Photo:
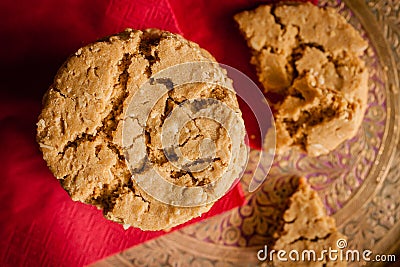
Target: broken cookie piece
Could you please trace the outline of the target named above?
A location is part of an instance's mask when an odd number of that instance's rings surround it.
[[[207,185],[226,173],[235,176],[236,170],[228,169],[228,163],[232,157],[232,149],[237,145],[244,148],[244,126],[235,93],[230,89],[211,84],[186,84],[174,89],[174,79],[152,79],[157,73],[179,64],[191,62],[202,62],[215,63],[215,59],[207,52],[194,43],[189,41],[178,35],[156,29],[138,30],[127,29],[121,33],[103,39],[82,48],[69,58],[59,70],[52,84],[43,99],[43,108],[37,124],[37,139],[44,157],[50,169],[73,200],[95,205],[103,211],[105,217],[121,224],[140,228],[144,230],[156,230],[167,229],[199,216],[210,209],[214,202],[190,207],[175,206],[160,201],[143,189],[131,175],[148,174],[150,167],[155,169],[171,184],[185,187],[194,187]],[[238,127],[234,137],[230,139],[226,131],[214,121],[205,118],[191,119],[175,132],[180,138],[177,143],[183,155],[188,161],[198,163],[211,163],[206,167],[193,171],[189,168],[180,168],[170,162],[177,159],[170,147],[162,147],[162,126],[172,116],[174,110],[183,106],[186,100],[213,99],[227,106],[242,127]],[[201,154],[209,151],[210,143],[215,143],[216,153],[207,155],[208,162],[200,162]],[[146,83],[165,90],[165,94],[159,95],[153,90],[141,90]],[[146,114],[145,98],[157,101]],[[163,190],[159,188],[160,194],[166,194]],[[220,79],[228,79],[223,74]],[[134,110],[129,114],[128,109]],[[136,142],[141,138],[143,142]]]
[[[311,156],[317,156],[329,153],[344,141],[353,137],[357,132],[362,122],[367,104],[368,82],[368,72],[361,57],[368,45],[360,35],[344,18],[331,8],[321,8],[308,3],[297,3],[284,5],[263,5],[251,11],[245,11],[238,14],[234,17],[252,53],[251,63],[255,65],[259,80],[263,85],[265,93],[274,93],[280,95],[283,100],[274,104],[277,142],[277,152],[281,153],[293,148],[299,149]]]
[[[340,259],[340,251],[345,247],[337,247],[347,240],[336,228],[334,219],[326,214],[325,208],[317,193],[310,187],[305,178],[300,178],[297,190],[293,194],[288,201],[287,208],[283,215],[281,225],[282,223],[281,231],[276,233],[276,241],[272,248],[276,251],[283,250],[289,254],[292,250],[299,253],[292,252],[293,261],[286,254],[287,261],[281,261],[275,257],[272,262],[273,266],[347,266],[346,261]],[[301,258],[305,251],[308,257]],[[335,251],[328,255],[329,250]]]

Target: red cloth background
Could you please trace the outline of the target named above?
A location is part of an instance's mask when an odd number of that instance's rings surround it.
[[[1,41],[0,80],[0,202],[0,266],[82,266],[165,233],[161,232],[143,232],[137,229],[123,230],[122,226],[104,219],[100,211],[93,207],[72,201],[47,168],[35,140],[35,125],[41,106],[41,99],[50,84],[58,68],[68,56],[82,46],[99,38],[122,30],[127,27],[142,29],[151,27],[155,27],[182,34],[188,39],[196,42],[208,50],[221,62],[241,70],[255,80],[254,70],[249,64],[249,55],[245,44],[235,27],[232,17],[236,12],[253,7],[261,1],[231,0],[216,1],[142,0],[69,0],[59,1],[49,0],[23,1],[3,0],[0,3],[0,31]],[[217,203],[203,218],[222,212],[242,204],[244,200],[240,187],[235,187],[231,192]],[[256,133],[251,114],[242,106],[248,131]]]

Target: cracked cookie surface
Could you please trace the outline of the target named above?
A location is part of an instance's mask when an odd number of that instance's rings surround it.
[[[169,112],[177,105],[187,99],[199,97],[215,98],[225,103],[240,114],[235,94],[231,91],[210,86],[192,85],[180,90],[171,90],[155,107],[146,126],[140,125],[134,120],[126,120],[124,126],[124,115],[136,92],[154,74],[171,66],[186,62],[206,61],[215,62],[214,58],[196,44],[186,40],[182,37],[168,32],[152,29],[142,31],[128,29],[121,33],[105,38],[82,48],[69,58],[59,70],[52,84],[43,99],[43,108],[37,124],[37,140],[44,157],[50,169],[73,200],[95,205],[102,209],[105,217],[122,224],[126,224],[146,230],[154,230],[167,229],[199,216],[211,208],[212,203],[202,206],[185,208],[165,204],[153,198],[140,188],[131,177],[124,150],[123,128],[133,136],[143,134],[147,136],[146,143],[142,144],[149,153],[149,158],[153,164],[162,165],[165,158],[163,152],[158,149],[159,129]],[[182,135],[182,148],[190,155],[197,157],[191,152],[196,150],[196,139],[206,137],[215,141],[221,150],[214,166],[217,172],[223,164],[230,152],[226,133],[217,125],[199,120],[198,125],[188,124]],[[200,185],[209,182],[206,177],[213,177],[214,173],[209,171],[202,176],[186,178],[179,173],[177,179],[171,176],[170,181],[180,184]],[[171,168],[166,165],[164,170],[172,172]]]
[[[266,93],[273,93],[279,95],[282,101],[274,103],[277,143],[277,149],[278,153],[294,148],[307,152],[311,156],[316,156],[328,153],[345,140],[352,138],[357,132],[361,124],[367,104],[368,82],[368,72],[361,57],[368,45],[356,30],[341,16],[335,10],[328,8],[320,8],[309,3],[288,5],[263,5],[251,11],[245,11],[234,16],[252,52],[251,63],[256,66],[258,77],[263,86]]]

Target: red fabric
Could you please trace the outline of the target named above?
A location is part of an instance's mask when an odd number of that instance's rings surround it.
[[[80,266],[91,263],[102,258],[165,233],[161,231],[155,232],[145,232],[132,228],[126,231],[118,224],[105,220],[100,211],[93,207],[72,201],[47,168],[35,140],[35,125],[41,106],[41,98],[50,84],[58,68],[66,58],[80,47],[105,35],[120,31],[126,27],[141,28],[156,27],[180,34],[167,0],[144,0],[138,1],[116,0],[76,0],[56,1],[50,0],[22,1],[2,0],[0,4],[0,37],[2,35],[0,69],[0,202],[2,206],[0,213],[0,266]],[[242,204],[244,200],[240,187],[235,187],[230,193],[214,205],[211,211],[204,215],[200,219],[220,213]]]

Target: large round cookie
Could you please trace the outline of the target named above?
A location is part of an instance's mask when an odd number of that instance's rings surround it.
[[[340,15],[335,10],[328,8],[320,8],[309,3],[304,4],[280,5],[275,6],[267,5],[260,6],[254,10],[241,12],[234,17],[237,22],[252,51],[252,57],[251,62],[256,66],[259,79],[266,92],[270,92],[280,95],[283,100],[273,106],[276,110],[275,116],[278,153],[293,148],[299,148],[312,156],[316,156],[327,153],[336,148],[339,144],[355,135],[362,121],[367,103],[368,81],[368,73],[360,57],[368,45],[356,30]]]
[[[204,139],[210,140],[215,144],[216,152],[208,167],[199,171],[179,170],[175,165],[171,165],[161,145],[160,133],[163,124],[173,110],[188,99],[208,98],[217,100],[224,103],[240,117],[240,112],[234,92],[222,87],[204,84],[185,85],[171,90],[159,99],[149,115],[146,123],[123,119],[128,108],[138,106],[135,101],[141,86],[155,74],[174,65],[187,62],[215,62],[214,58],[199,46],[177,35],[154,29],[142,31],[128,29],[121,33],[104,39],[82,48],[69,58],[59,70],[43,101],[43,109],[37,124],[37,140],[50,169],[73,200],[95,205],[102,209],[106,218],[121,223],[147,230],[167,229],[187,221],[209,210],[213,203],[192,207],[179,207],[163,203],[147,193],[132,178],[132,174],[127,157],[134,161],[138,154],[134,151],[140,146],[132,145],[130,150],[124,150],[123,134],[131,135],[138,131],[145,137],[144,147],[148,155],[148,159],[170,183],[187,186],[201,186],[207,184],[220,177],[229,160],[232,145],[226,131],[218,123],[206,118],[200,118],[186,123],[180,131],[180,148],[185,157],[195,160],[199,157],[200,145]],[[239,131],[236,137],[243,143],[244,131]],[[151,95],[152,91],[143,93]]]

